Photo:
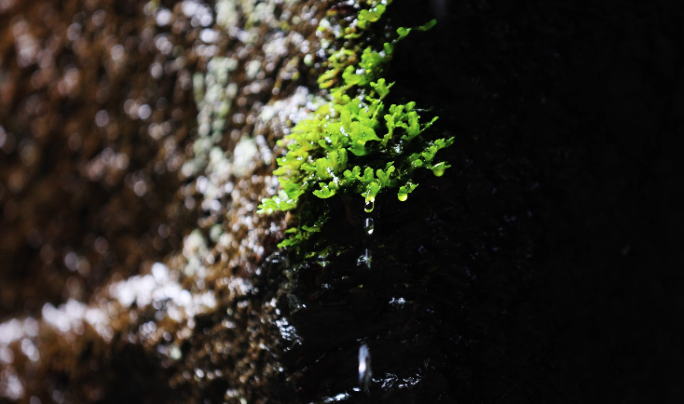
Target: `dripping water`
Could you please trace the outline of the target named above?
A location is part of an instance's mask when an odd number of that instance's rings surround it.
[[[370,354],[367,344],[362,344],[359,350],[359,384],[363,391],[369,394],[369,387],[371,380],[372,375],[371,366],[371,361]]]
[[[368,235],[372,235],[374,231],[374,223],[373,219],[369,217],[370,218],[366,218],[364,224],[364,229]]]
[[[366,248],[365,250],[364,248],[364,254],[360,256],[357,260],[357,266],[365,266],[369,269],[371,269],[372,254],[370,249]]]

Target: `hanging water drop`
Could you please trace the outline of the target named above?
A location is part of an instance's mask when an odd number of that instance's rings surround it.
[[[374,231],[374,220],[371,218],[366,218],[364,224],[364,230],[366,231],[368,235],[372,235]]]
[[[364,208],[365,212],[369,213],[373,211],[374,207],[374,201],[366,201]]]
[[[431,168],[435,176],[440,177],[444,174],[445,170],[449,167],[445,162],[442,162],[435,165]]]

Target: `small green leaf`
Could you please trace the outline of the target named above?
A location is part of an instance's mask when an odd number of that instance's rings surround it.
[[[324,183],[319,183],[319,185],[321,189],[319,190],[315,190],[314,189],[313,194],[319,198],[324,199],[331,198],[334,194],[335,196],[336,191],[329,188],[328,185],[322,184]]]
[[[376,92],[380,98],[381,99],[385,98],[389,93],[389,89],[395,84],[393,83],[387,86],[385,79],[380,79],[376,82],[372,83],[370,83],[370,85]]]
[[[401,201],[406,201],[408,196],[418,185],[418,184],[407,183],[405,186],[400,187],[399,191],[398,192],[398,199]]]
[[[362,177],[357,175],[357,177],[361,182],[365,184],[369,184],[374,179],[373,174],[373,169],[370,167],[366,167],[366,168]]]
[[[342,77],[344,80],[347,87],[350,87],[356,85],[363,85],[366,78],[363,74],[357,74],[355,67],[351,65],[346,67],[343,73]]]
[[[392,174],[396,171],[394,166],[390,166],[386,171],[381,170],[383,169],[378,169],[376,172],[377,177],[380,183],[383,187],[389,187],[393,186],[393,182],[391,178]]]
[[[330,172],[331,168],[330,160],[326,158],[320,158],[315,161],[315,171],[318,177],[324,179],[328,179],[332,177]]]
[[[406,37],[411,32],[411,28],[409,28],[399,27],[396,32],[399,36],[397,40],[397,41],[402,39]]]
[[[320,232],[321,230],[321,228],[316,226],[310,226],[302,225],[301,228],[307,232],[311,233]]]
[[[414,29],[421,31],[427,31],[431,29],[435,26],[437,22],[436,19],[434,19],[430,21],[422,26],[417,27]]]

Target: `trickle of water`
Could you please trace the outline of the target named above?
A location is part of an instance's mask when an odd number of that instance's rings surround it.
[[[369,270],[371,267],[372,254],[370,250],[371,249],[365,249],[364,253],[365,254],[360,256],[357,260],[357,266],[360,266],[365,265]]]
[[[366,201],[364,208],[365,212],[369,213],[373,211],[374,207],[374,200],[373,202],[369,201]]]
[[[372,375],[371,366],[371,359],[369,349],[366,344],[362,344],[359,350],[359,383],[361,388],[367,393],[369,392],[369,387],[371,380]]]
[[[371,218],[366,218],[364,224],[364,230],[366,231],[368,235],[372,235],[374,231],[374,220]]]
[[[339,402],[344,401],[350,397],[349,393],[344,392],[346,393],[341,393],[333,397],[327,397],[323,399],[323,403],[328,403]]]

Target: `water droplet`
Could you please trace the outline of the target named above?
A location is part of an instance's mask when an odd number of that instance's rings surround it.
[[[369,349],[366,344],[362,344],[359,350],[359,383],[363,390],[368,393],[371,380],[372,373],[371,368],[371,359]]]
[[[407,200],[408,194],[405,192],[401,192],[401,190],[398,194],[398,199],[403,202]]]
[[[437,164],[432,167],[433,174],[438,177],[441,177],[444,173],[446,169],[448,167],[445,162],[442,162]]]
[[[366,201],[365,206],[364,208],[365,212],[369,213],[373,211],[374,207],[374,202],[370,201]]]
[[[374,220],[371,218],[366,218],[364,224],[364,230],[366,231],[368,235],[372,235],[374,231]]]

